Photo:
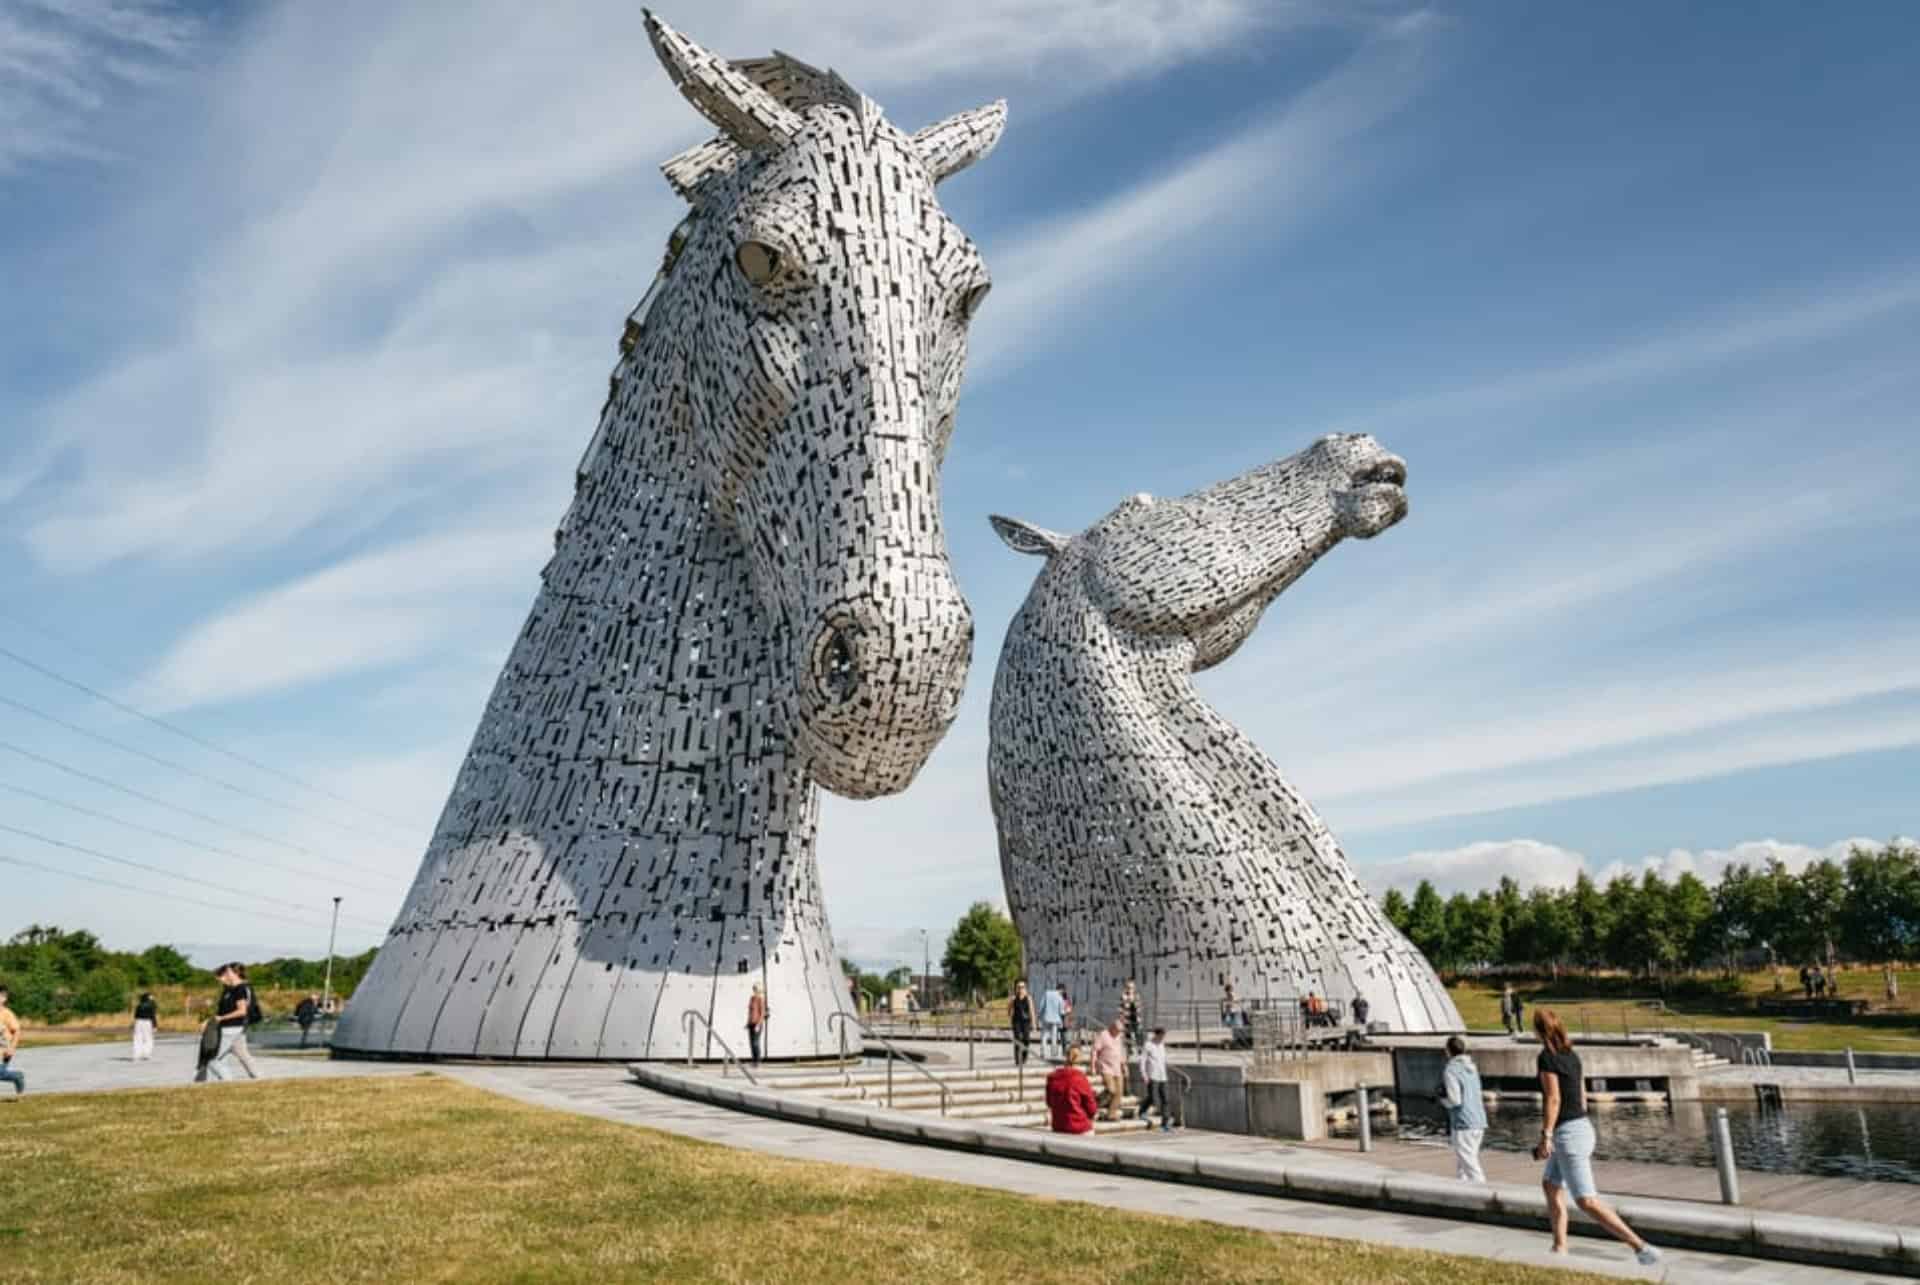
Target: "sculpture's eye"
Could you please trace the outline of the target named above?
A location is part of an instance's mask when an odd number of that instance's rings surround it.
[[[774,277],[780,265],[780,254],[775,248],[762,242],[747,240],[740,243],[736,249],[735,258],[738,268],[747,281],[754,286],[764,286]]]
[[[962,318],[970,321],[984,301],[990,290],[990,284],[982,283],[971,288],[962,297],[959,310]]]

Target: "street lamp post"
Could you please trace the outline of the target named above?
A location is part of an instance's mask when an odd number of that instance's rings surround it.
[[[331,1002],[331,976],[333,968],[339,911],[342,897],[337,895],[333,899],[333,912],[323,990],[322,1013],[330,1012]]]
[[[921,987],[923,1002],[930,1004],[932,999],[930,984],[930,940],[928,932],[925,928],[919,929],[923,939],[923,970]]]

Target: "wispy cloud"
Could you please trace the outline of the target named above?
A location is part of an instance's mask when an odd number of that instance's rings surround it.
[[[340,676],[403,663],[454,643],[474,609],[504,596],[517,603],[529,597],[541,552],[541,529],[509,528],[438,535],[355,558],[234,604],[181,637],[139,684],[137,694],[145,705],[170,710],[216,702],[241,701]],[[520,578],[509,573],[516,566],[528,573]]]
[[[37,162],[76,158],[100,160],[115,153],[95,127],[121,93],[150,85],[178,69],[194,46],[200,23],[182,7],[162,0],[7,0],[0,4],[0,182]]]
[[[1397,113],[1418,95],[1427,78],[1437,20],[1418,14],[1380,28],[1354,57],[1294,98],[1276,115],[1177,167],[1107,197],[1091,208],[1050,219],[994,255],[995,295],[974,328],[969,372],[978,379],[991,378],[1042,351],[1066,314],[1086,311],[1165,271],[1201,241],[1235,225],[1259,225],[1261,244],[1267,247],[1326,206],[1341,189],[1341,149]]]
[[[1342,431],[1406,432],[1428,426],[1532,403],[1557,401],[1614,387],[1639,386],[1826,340],[1920,307],[1920,269],[1904,263],[1859,280],[1795,294],[1777,293],[1741,301],[1740,309],[1607,346],[1599,351],[1524,370],[1495,374],[1456,387],[1430,389],[1360,412],[1340,427]]]

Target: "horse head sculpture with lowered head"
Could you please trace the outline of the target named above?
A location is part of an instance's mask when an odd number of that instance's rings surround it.
[[[1262,750],[1202,699],[1189,678],[1237,651],[1273,600],[1343,539],[1375,537],[1407,515],[1405,464],[1366,436],[1326,436],[1303,451],[1176,500],[1137,495],[1075,537],[997,516],[991,522],[1010,547],[1048,559],[1006,636],[993,690],[989,776],[1008,900],[1036,976],[1067,978],[1077,994],[1118,994],[1124,979],[1142,978],[1156,1012],[1189,1012],[1241,996],[1288,1004],[1314,993],[1343,1003],[1363,996],[1392,1030],[1458,1029],[1459,1017],[1427,963],[1368,898],[1332,835]]]

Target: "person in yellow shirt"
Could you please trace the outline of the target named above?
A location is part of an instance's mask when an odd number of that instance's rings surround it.
[[[0,1080],[13,1083],[15,1099],[24,1094],[25,1076],[12,1065],[20,1041],[20,1025],[17,1018],[10,1008],[10,994],[4,986],[0,986]]]

